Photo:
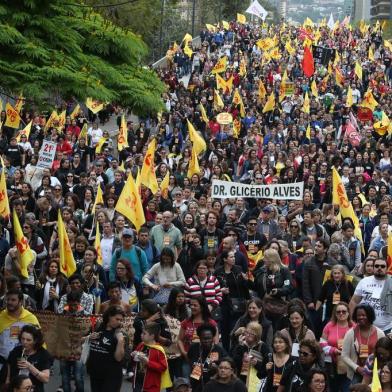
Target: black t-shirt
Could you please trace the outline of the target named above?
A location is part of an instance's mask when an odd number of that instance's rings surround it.
[[[90,351],[87,363],[87,372],[93,377],[102,378],[104,374],[106,378],[122,377],[122,363],[117,361],[114,356],[117,344],[117,339],[115,336],[115,330],[105,330],[101,331],[98,339],[92,340],[90,342]]]
[[[10,145],[8,145],[5,151],[5,155],[10,159],[11,166],[18,167],[16,166],[21,166],[21,156],[23,152],[23,149],[18,145],[14,146]]]
[[[246,232],[243,236],[243,242],[248,252],[252,253],[256,253],[266,245],[268,241],[265,235],[258,232],[257,232],[253,235],[249,235]]]
[[[31,363],[36,368],[40,371],[50,369],[51,363],[51,358],[49,354],[46,349],[42,348],[34,354],[27,357],[27,361]],[[20,371],[28,373],[27,369],[19,369],[17,365],[17,360],[22,356],[23,346],[16,346],[10,353],[8,359],[8,363],[10,367],[10,378],[12,379],[19,374],[25,374],[20,372]],[[43,383],[36,378],[29,372],[29,376],[32,382],[35,387],[35,392],[43,392],[44,388]]]

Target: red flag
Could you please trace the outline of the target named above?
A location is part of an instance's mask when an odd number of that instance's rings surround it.
[[[304,49],[304,53],[302,65],[303,71],[306,77],[310,78],[314,73],[315,72],[313,55],[309,48],[306,46]]]

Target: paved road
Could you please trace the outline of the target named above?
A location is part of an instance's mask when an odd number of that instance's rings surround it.
[[[59,361],[56,360],[54,364],[54,374],[50,377],[50,381],[45,387],[45,391],[48,392],[56,392],[59,387],[60,387],[61,383],[61,378],[59,366]],[[129,382],[124,379],[121,390],[121,392],[130,392],[132,391],[132,387],[130,382]],[[84,383],[85,387],[84,392],[91,392],[90,385],[89,376],[85,373]]]

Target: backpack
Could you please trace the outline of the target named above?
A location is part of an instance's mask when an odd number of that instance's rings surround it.
[[[141,259],[141,250],[138,246],[134,245],[138,259],[140,266],[142,262]],[[117,248],[114,253],[116,259],[116,263],[118,259],[122,257],[121,256],[122,248]]]

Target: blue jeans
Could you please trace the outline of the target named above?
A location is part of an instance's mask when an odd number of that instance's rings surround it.
[[[75,388],[76,386],[75,392],[84,392],[83,364],[81,361],[74,361],[60,360],[60,369],[62,380],[62,387],[64,392],[72,392],[71,385],[71,372],[73,367],[73,372],[75,380]]]

